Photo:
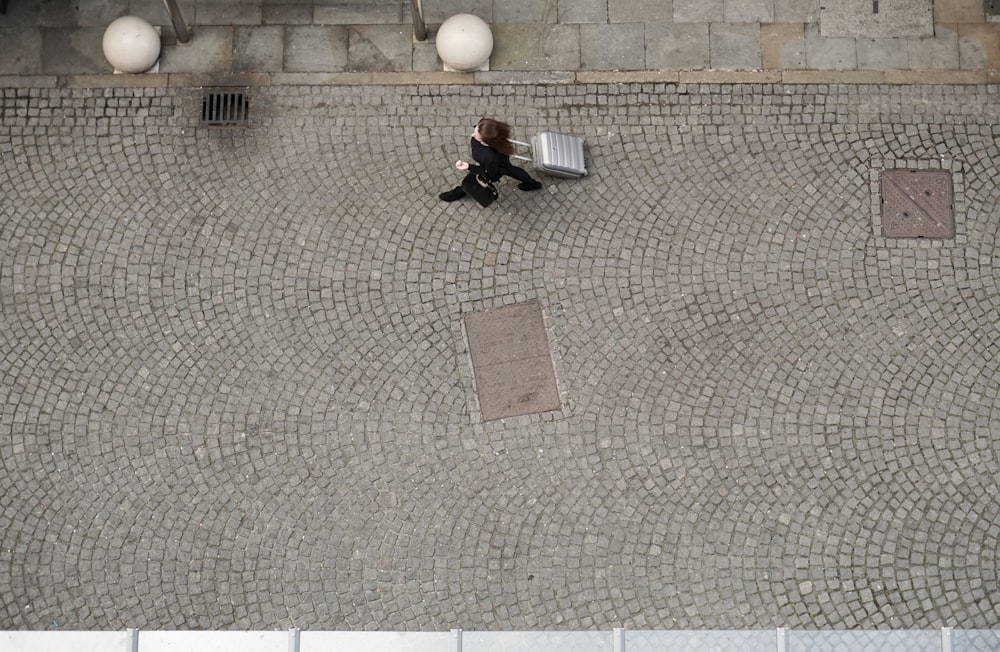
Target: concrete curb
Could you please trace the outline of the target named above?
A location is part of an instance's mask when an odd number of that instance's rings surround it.
[[[694,70],[690,71],[650,71],[510,72],[494,71],[474,73],[416,72],[386,73],[176,73],[133,75],[0,75],[0,88],[114,88],[141,87],[152,88],[218,86],[258,86],[281,85],[309,86],[450,85],[486,85],[505,84],[550,85],[638,83],[721,84],[800,84],[915,85],[983,85],[1000,83],[1000,71],[933,70],[929,71],[828,71],[824,70],[748,71]]]

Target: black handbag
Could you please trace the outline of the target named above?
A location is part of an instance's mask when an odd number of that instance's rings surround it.
[[[469,172],[463,180],[461,186],[464,191],[470,196],[474,198],[482,207],[489,207],[498,197],[498,191],[493,182],[491,182],[475,172]]]

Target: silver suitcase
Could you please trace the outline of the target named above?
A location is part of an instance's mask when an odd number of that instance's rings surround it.
[[[533,161],[535,170],[554,176],[568,178],[580,178],[587,175],[585,163],[584,148],[584,142],[582,138],[550,131],[542,131],[532,139],[531,144],[511,139],[513,143],[531,148],[533,157],[513,156],[518,159]]]

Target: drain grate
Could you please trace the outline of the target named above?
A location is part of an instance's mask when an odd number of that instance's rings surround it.
[[[227,90],[207,90],[203,97],[202,106],[201,125],[206,126],[247,126],[249,122],[249,93],[245,90]]]
[[[560,400],[540,303],[533,301],[503,308],[465,315],[465,324],[482,418],[486,421],[560,409]]]
[[[955,221],[952,177],[950,172],[943,170],[892,169],[883,171],[881,179],[882,231],[883,237],[914,238],[953,238],[955,234]]]

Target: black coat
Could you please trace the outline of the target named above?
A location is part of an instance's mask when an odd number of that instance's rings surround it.
[[[480,169],[475,171],[488,180],[494,182],[498,181],[504,174],[510,174],[509,170],[513,167],[511,163],[508,155],[503,154],[471,137],[471,143],[472,157],[475,163]]]

